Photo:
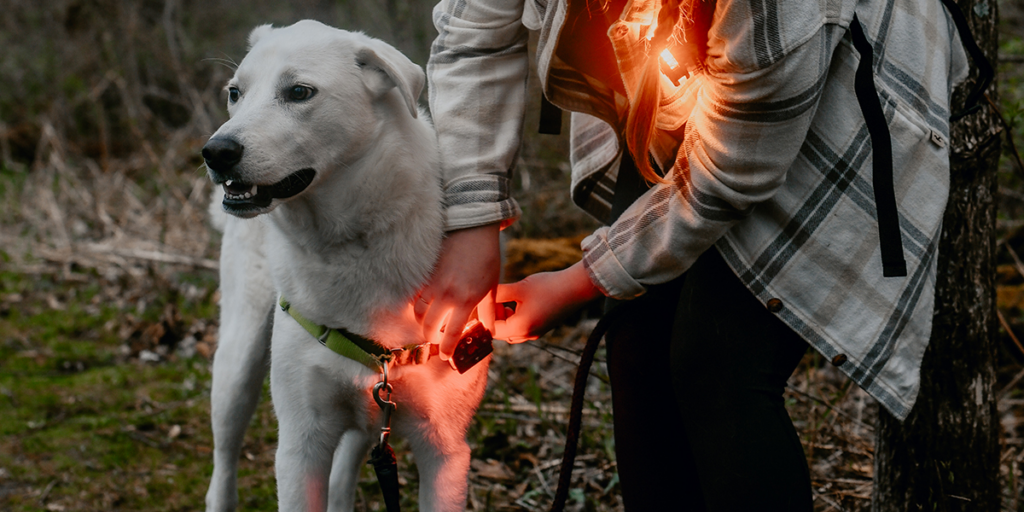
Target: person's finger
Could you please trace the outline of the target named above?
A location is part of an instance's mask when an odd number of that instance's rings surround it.
[[[440,356],[443,361],[450,359],[458,342],[461,338],[463,330],[473,309],[457,308],[452,311],[448,319],[439,348]]]
[[[476,307],[478,321],[479,320],[489,332],[494,332],[494,322],[496,318],[496,305],[494,299],[494,292],[493,290],[483,297],[483,299]]]
[[[509,324],[508,320],[497,320],[495,323],[495,329],[494,338],[505,341],[510,344],[518,344],[530,340],[538,339],[538,336],[529,335],[523,332],[522,328],[513,324]]]
[[[440,331],[444,325],[447,317],[450,313],[452,309],[442,307],[438,305],[430,305],[425,313],[422,322],[423,330],[423,334],[427,342],[432,343],[439,343],[442,335]]]
[[[517,339],[521,339],[523,338],[514,336],[514,330],[514,326],[509,325],[509,320],[495,320],[495,330],[493,336],[496,339],[504,340],[510,343],[515,343],[509,338]]]
[[[425,297],[421,295],[414,300],[413,307],[414,314],[417,321],[422,323],[424,316],[431,305],[431,301]]]

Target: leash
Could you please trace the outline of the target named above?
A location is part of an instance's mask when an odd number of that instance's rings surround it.
[[[567,428],[566,439],[557,487],[551,508],[551,512],[563,512],[569,491],[574,463],[576,457],[586,386],[590,371],[599,343],[611,325],[634,306],[635,302],[631,301],[618,304],[604,314],[590,334],[583,349],[575,378]]]
[[[386,362],[383,366],[381,381],[374,386],[372,392],[374,399],[382,411],[382,426],[378,444],[373,448],[368,463],[373,466],[384,500],[387,512],[399,512],[399,487],[396,455],[388,443],[391,429],[391,417],[398,405],[391,398],[393,387],[388,381],[388,371],[390,364]],[[381,397],[382,390],[386,393],[386,397]]]

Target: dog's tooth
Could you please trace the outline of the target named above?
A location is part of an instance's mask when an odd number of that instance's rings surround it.
[[[227,180],[225,183],[225,185],[230,187],[233,183],[233,180]]]

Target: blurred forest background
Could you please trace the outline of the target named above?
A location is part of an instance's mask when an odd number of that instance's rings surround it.
[[[282,26],[307,17],[384,39],[424,66],[435,33],[431,21],[432,0],[325,0],[228,2],[223,0],[3,0],[0,22],[0,309],[0,510],[200,510],[211,470],[209,415],[210,360],[216,348],[218,237],[205,222],[210,188],[199,152],[206,139],[226,117],[224,85],[244,55],[247,32],[263,22]],[[472,427],[471,510],[545,510],[553,494],[577,352],[595,321],[583,314],[538,342],[512,347],[498,343],[485,401]],[[812,469],[816,510],[868,510],[871,490],[875,402],[816,355],[809,352],[785,395]],[[568,265],[579,257],[578,239],[598,225],[569,202],[566,139],[536,135],[537,109],[530,109],[514,188],[525,214],[509,231],[507,279]],[[1001,473],[1005,510],[1024,511],[1021,471],[1024,467],[1024,348],[1013,333],[1024,333],[1024,267],[1017,255],[1024,249],[1024,172],[1007,151],[1000,168],[999,303],[1004,338],[999,345],[999,406],[1003,441]],[[570,508],[577,510],[620,510],[606,371],[600,361],[593,370]],[[990,12],[1001,16],[999,83],[988,94],[1000,104],[1011,140],[1024,145],[1024,5],[1002,0]],[[262,401],[244,444],[239,486],[241,509],[275,510],[273,459],[277,432],[269,400]],[[414,510],[416,489],[415,462],[398,443],[404,504]],[[368,468],[359,485],[358,510],[380,510],[382,501]],[[533,105],[540,105],[535,76],[531,81]],[[657,442],[672,442],[670,432]]]

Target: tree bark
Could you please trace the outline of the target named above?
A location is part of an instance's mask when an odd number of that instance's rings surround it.
[[[986,105],[981,111],[956,122],[952,128],[951,155],[951,191],[944,219],[938,259],[935,312],[931,340],[921,368],[921,391],[914,408],[904,424],[882,410],[876,432],[875,471],[872,511],[1000,511],[999,450],[994,366],[998,324],[995,313],[995,266],[996,172],[1001,146],[997,117]],[[994,0],[958,0],[978,43],[994,65],[997,45],[997,14]],[[953,112],[963,107],[966,92],[978,76],[972,62],[971,78],[954,93]],[[995,99],[995,83],[987,91]]]

